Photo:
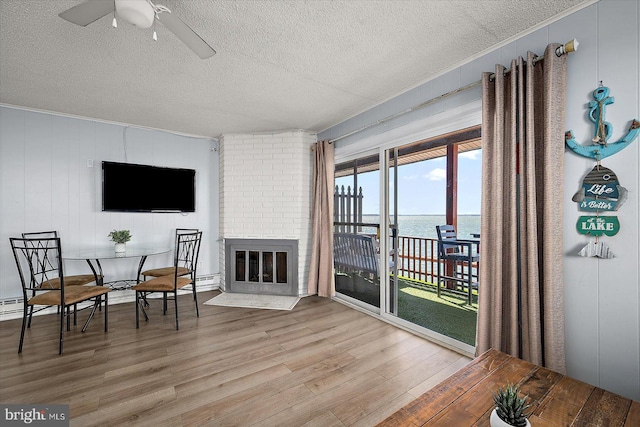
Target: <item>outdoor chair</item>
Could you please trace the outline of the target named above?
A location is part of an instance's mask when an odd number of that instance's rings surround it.
[[[70,331],[70,307],[80,303],[93,300],[90,313],[81,332],[85,332],[88,326],[104,296],[105,305],[104,314],[104,328],[106,333],[108,326],[108,296],[109,288],[98,286],[67,286],[67,278],[63,273],[60,238],[56,237],[47,238],[9,238],[16,263],[23,290],[23,319],[18,353],[22,352],[26,326],[30,327],[33,313],[55,305],[60,308],[59,355],[63,352],[64,319],[67,321],[67,331]],[[78,311],[74,310],[74,325]],[[34,306],[45,306],[38,309],[34,311]]]
[[[378,283],[379,271],[379,255],[376,250],[375,237],[368,235],[361,235],[350,233],[334,233],[334,264],[337,270],[348,274],[355,273],[365,273],[371,275],[374,283]]]
[[[453,289],[447,287],[447,291],[457,293],[461,293],[467,297],[468,304],[472,304],[472,288],[477,287],[477,283],[472,280],[478,276],[473,274],[473,264],[479,262],[479,254],[473,250],[473,246],[478,243],[475,241],[457,239],[455,228],[451,225],[436,226],[438,238],[437,286],[437,294],[440,298],[442,287],[442,281],[453,281],[454,285]],[[442,275],[442,262],[452,262],[452,269],[450,276],[445,268],[445,273]],[[458,286],[462,287],[462,292],[457,291]]]
[[[136,291],[136,328],[139,328],[139,312],[142,312],[147,322],[149,318],[144,308],[149,306],[146,296],[150,293],[159,292],[163,293],[163,314],[166,314],[166,301],[168,298],[168,294],[173,294],[173,299],[175,304],[176,330],[179,330],[177,296],[178,290],[192,284],[192,292],[196,310],[197,317],[199,317],[196,288],[196,270],[198,259],[200,245],[202,236],[202,232],[194,232],[192,233],[183,233],[177,234],[175,247],[173,273],[137,283],[132,289]]]

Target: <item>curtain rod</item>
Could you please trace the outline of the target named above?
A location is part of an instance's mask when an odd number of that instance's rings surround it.
[[[555,49],[556,56],[560,57],[564,54],[576,51],[579,45],[578,40],[574,39],[559,47]],[[533,59],[533,65],[540,61],[544,59],[544,54]],[[490,80],[494,80],[496,76],[493,72],[489,77]],[[511,69],[509,68],[504,71],[504,74],[510,73]],[[480,79],[479,83],[482,81]]]
[[[430,99],[419,104],[388,116],[343,135],[329,140],[329,143],[333,143],[340,140],[348,137],[372,127],[379,125],[394,119],[407,113],[421,109],[442,99],[470,89],[480,85],[483,80],[479,80]],[[574,39],[555,49],[555,52],[558,57],[577,50],[579,44],[577,40]],[[534,64],[544,59],[544,55],[534,58]],[[491,73],[490,79],[495,79],[495,73]],[[512,70],[508,69],[504,71],[507,73]]]

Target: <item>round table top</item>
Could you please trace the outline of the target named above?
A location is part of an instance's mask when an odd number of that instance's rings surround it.
[[[138,247],[131,245],[127,245],[125,252],[120,252],[116,253],[114,246],[90,248],[82,248],[75,250],[63,251],[62,256],[63,259],[72,260],[100,259],[105,259],[128,258],[145,256],[161,254],[171,252],[174,248],[166,247]]]

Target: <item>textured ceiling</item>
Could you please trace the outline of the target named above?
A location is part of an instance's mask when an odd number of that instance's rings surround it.
[[[83,0],[0,0],[0,99],[1,103],[216,138],[222,133],[274,131],[292,129],[320,131],[392,97],[541,22],[586,1],[582,0],[542,0],[306,1],[159,0],[188,24],[218,52],[212,57],[202,61],[166,29],[158,25],[158,43],[151,40],[151,30],[143,30],[121,22],[115,30],[109,15],[83,28],[62,20],[58,14]]]

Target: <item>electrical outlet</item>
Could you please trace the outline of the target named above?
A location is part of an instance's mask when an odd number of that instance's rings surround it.
[[[92,168],[94,167],[94,163],[93,159],[88,159],[87,162],[87,168]]]

